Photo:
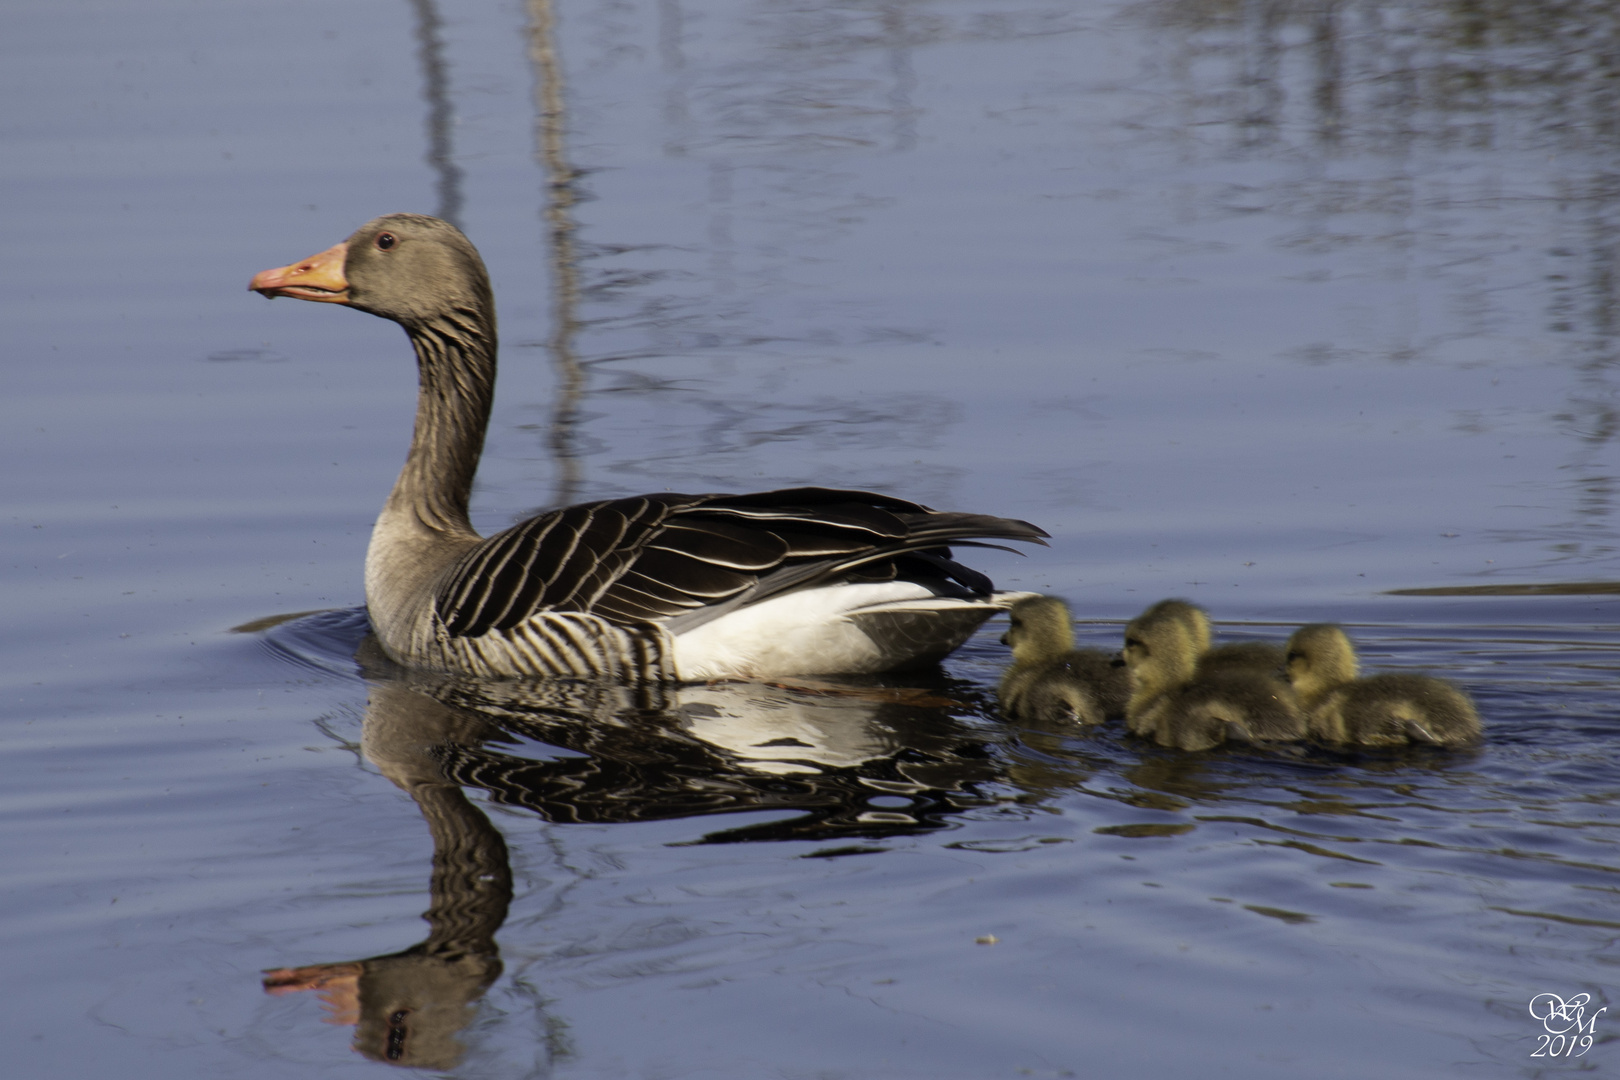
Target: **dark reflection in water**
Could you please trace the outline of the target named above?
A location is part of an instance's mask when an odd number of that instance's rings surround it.
[[[550,272],[552,331],[546,345],[558,377],[547,440],[556,472],[550,506],[570,505],[580,498],[582,476],[575,432],[586,387],[585,372],[573,344],[579,329],[580,267],[573,208],[578,198],[579,174],[568,161],[566,140],[567,124],[564,78],[556,45],[556,25],[551,0],[527,0],[528,57],[534,72],[535,153],[545,175],[543,216],[546,224],[546,247]]]
[[[446,1069],[458,1063],[464,1049],[457,1036],[474,1017],[476,1002],[503,970],[494,935],[505,919],[513,891],[507,847],[500,833],[447,775],[436,753],[443,748],[477,742],[486,735],[487,724],[475,715],[459,712],[403,687],[381,682],[372,685],[365,719],[363,748],[366,758],[415,801],[429,827],[434,847],[427,940],[405,950],[362,960],[312,965],[266,972],[264,986],[271,994],[318,989],[333,1023],[355,1025],[354,1047],[369,1058],[403,1066]]]
[[[465,1052],[457,1035],[474,1019],[476,1003],[503,970],[494,938],[513,896],[505,840],[462,788],[480,789],[496,804],[523,808],[552,823],[618,823],[773,810],[792,816],[709,833],[698,844],[786,839],[840,841],[919,834],[947,827],[950,815],[993,801],[981,792],[1004,768],[986,745],[986,734],[952,718],[973,706],[950,696],[967,688],[940,675],[928,685],[719,683],[706,685],[630,687],[590,683],[481,681],[407,671],[391,663],[367,637],[358,654],[369,691],[360,744],[364,757],[415,801],[429,827],[434,847],[428,939],[408,949],[372,958],[272,970],[263,979],[268,993],[319,990],[332,1022],[355,1025],[354,1048],[370,1058],[404,1066],[451,1069]],[[318,638],[327,623],[341,630],[353,613],[334,613],[309,619]],[[826,857],[876,850],[845,844],[811,853]]]
[[[1620,150],[1620,12],[1603,0],[1577,0],[1556,4],[1433,0],[1148,0],[1133,8],[1141,18],[1169,35],[1177,96],[1190,121],[1213,126],[1201,140],[1232,150],[1262,148],[1314,154],[1373,153],[1398,159],[1418,149],[1570,151],[1583,155],[1582,179],[1560,191],[1566,198],[1612,200],[1614,176],[1594,167]],[[1384,188],[1386,210],[1400,207],[1398,192]]]
[[[416,18],[415,33],[423,76],[423,97],[428,107],[425,127],[429,146],[424,158],[436,175],[437,207],[434,214],[459,226],[463,199],[461,188],[464,173],[454,160],[453,131],[455,120],[450,94],[448,72],[441,33],[443,26],[435,0],[410,0]]]
[[[709,379],[692,396],[692,369],[681,361],[765,358],[783,348],[813,350],[932,340],[927,328],[885,325],[833,330],[845,317],[789,325],[767,309],[802,265],[820,261],[809,248],[848,234],[887,199],[851,190],[851,177],[819,154],[910,151],[917,142],[913,50],[944,38],[939,25],[907,5],[885,5],[876,12],[766,10],[755,27],[766,39],[718,61],[707,52],[708,16],[696,31],[681,0],[657,2],[657,56],[663,72],[662,151],[667,158],[701,160],[706,177],[695,244],[671,243],[666,235],[612,235],[612,205],[595,220],[578,221],[575,208],[602,195],[586,188],[591,168],[575,165],[567,149],[568,116],[558,19],[550,0],[527,0],[529,54],[535,82],[536,154],[545,175],[548,256],[552,269],[552,329],[546,344],[560,375],[548,436],[559,479],[555,503],[579,497],[581,459],[623,447],[584,435],[583,397],[612,393],[620,414],[634,397],[711,409],[721,445],[694,449],[684,428],[664,447],[612,465],[614,491],[668,484],[663,468],[728,478],[736,465],[710,462],[710,453],[736,454],[759,442],[810,439],[892,451],[909,463],[925,455],[961,410],[955,401],[914,393],[891,408],[867,395],[825,396],[808,405]],[[574,64],[596,78],[624,58],[617,48],[640,29],[622,8],[580,14],[602,56],[585,51]],[[913,486],[942,493],[957,479],[957,470],[926,464],[913,474]],[[866,68],[873,48],[882,59],[878,83],[847,77],[851,60]],[[673,411],[655,406],[641,439],[659,442]],[[893,486],[886,466],[873,475],[844,478],[853,486]],[[815,474],[791,472],[770,481],[797,482]]]
[[[1620,7],[1604,0],[1535,4],[1473,0],[1148,0],[1131,9],[1157,31],[1175,108],[1143,119],[1145,127],[1168,136],[1193,159],[1282,164],[1285,174],[1269,181],[1230,182],[1204,196],[1226,215],[1271,214],[1296,223],[1274,242],[1285,250],[1340,258],[1332,273],[1345,274],[1344,257],[1360,253],[1355,272],[1396,280],[1443,280],[1453,310],[1443,333],[1424,332],[1416,312],[1394,316],[1375,354],[1394,362],[1454,357],[1467,362],[1469,339],[1522,334],[1511,308],[1523,298],[1538,298],[1542,328],[1555,355],[1573,374],[1565,406],[1549,419],[1575,443],[1556,485],[1566,492],[1571,509],[1537,529],[1494,533],[1499,540],[1537,543],[1558,564],[1613,556],[1615,478],[1608,451],[1620,426],[1620,390],[1614,378],[1620,343]],[[1359,350],[1336,341],[1298,345],[1295,355],[1308,363],[1355,359]],[[1460,428],[1485,431],[1481,417],[1462,415]]]
[[[1537,547],[1532,565],[1585,564],[1614,555],[1615,435],[1620,428],[1615,267],[1620,256],[1620,18],[1614,6],[1587,0],[1555,5],[1397,0],[1144,0],[1113,25],[1145,25],[1142,72],[1106,87],[1031,79],[1030,110],[1072,114],[1093,94],[1100,116],[1121,115],[1103,158],[1134,174],[1145,197],[1173,202],[1172,220],[1152,223],[1157,239],[1221,251],[1254,236],[1270,247],[1259,276],[1327,282],[1319,308],[1366,306],[1351,334],[1327,332],[1316,318],[1277,347],[1300,364],[1521,363],[1542,352],[1565,370],[1563,401],[1536,420],[1569,436],[1565,466],[1545,481],[1560,496],[1537,522],[1487,536]],[[960,404],[923,392],[902,403],[834,391],[807,405],[730,376],[776,354],[814,363],[888,343],[950,341],[939,325],[905,323],[907,307],[868,305],[848,294],[809,301],[799,279],[853,237],[855,245],[899,204],[933,193],[894,186],[879,158],[917,151],[917,129],[945,89],[918,77],[917,57],[1022,38],[1082,39],[1096,11],[1051,3],[1008,12],[923,4],[785,8],[751,2],[717,11],[677,0],[558,13],[544,0],[526,4],[555,313],[547,344],[561,376],[549,434],[562,502],[580,488],[582,463],[598,459],[592,488],[621,492],[762,474],[770,483],[809,481],[785,455],[743,456],[762,441],[834,442],[856,466],[849,484],[906,488],[945,502],[962,474],[927,461]],[[680,188],[677,217],[697,216],[688,227],[647,226],[635,186],[617,186],[627,150],[639,176]],[[1056,150],[1027,148],[1032,182],[1048,196],[1062,195],[1072,157],[1094,153],[1080,140]],[[658,145],[642,147],[603,114],[648,105]],[[1454,429],[1483,434],[1512,420],[1459,408]],[[712,410],[717,438],[695,448],[696,410]],[[581,409],[587,374],[596,399],[614,403],[595,418]],[[566,116],[593,128],[571,153]],[[1122,251],[1134,259],[1154,249],[1137,235]],[[1389,281],[1418,283],[1385,305]],[[1485,574],[1524,573],[1499,559]],[[577,74],[564,95],[563,57]],[[1126,116],[1132,98],[1152,104]]]
[[[370,695],[362,744],[369,759],[395,745],[429,745],[439,779],[482,790],[496,803],[524,808],[556,823],[608,823],[660,820],[764,810],[794,811],[797,816],[710,833],[702,842],[884,836],[938,830],[948,814],[986,802],[977,790],[1001,771],[985,747],[986,734],[952,717],[974,711],[973,702],[950,696],[972,691],[939,675],[932,684],[836,683],[729,683],[629,687],[602,683],[481,681],[392,669],[380,656],[366,656]]]
[[[580,873],[507,933],[504,962],[494,943],[514,895],[505,841],[467,791],[551,823],[601,825],[749,813],[680,846],[723,845],[683,872],[756,877],[763,862],[738,841],[808,841],[797,854],[828,859],[916,847],[894,841],[936,834],[929,844],[988,857],[1073,845],[1069,861],[977,866],[1004,891],[995,904],[1039,924],[1054,873],[1065,874],[1066,901],[1095,917],[1138,881],[1189,883],[1169,909],[1132,906],[1152,931],[1122,915],[1121,934],[1159,934],[1204,919],[1186,904],[1217,903],[1290,926],[1332,924],[1435,960],[1435,948],[1500,959],[1501,980],[1526,964],[1525,937],[1550,924],[1564,937],[1536,937],[1535,960],[1559,970],[1586,963],[1615,924],[1613,772],[1592,747],[1611,738],[1616,655],[1608,635],[1573,626],[1575,606],[1564,621],[1541,627],[1357,627],[1368,668],[1426,668],[1464,682],[1486,716],[1486,740],[1475,749],[1336,753],[1307,746],[1187,754],[1129,739],[1114,725],[1082,733],[1065,724],[1013,726],[995,719],[976,685],[940,675],[922,680],[640,687],[474,680],[402,671],[362,644],[358,656],[368,696],[357,742],[365,758],[417,803],[434,841],[428,939],[400,953],[268,972],[269,991],[319,990],[336,1022],[355,1024],[355,1049],[382,1062],[447,1069],[498,1042],[527,1047],[540,1038],[534,1023],[480,1004],[506,965],[511,994],[540,1011],[540,1026],[564,1025],[534,988],[622,978],[623,970],[661,970],[660,935],[641,942],[642,919],[678,919],[684,899],[657,908],[617,905],[624,890],[641,895],[650,877]],[[363,611],[319,614],[274,626],[267,638],[278,654],[309,669],[350,674]],[[754,970],[717,942],[683,951],[683,980]],[[701,921],[725,920],[758,897],[748,888],[734,898],[705,891],[690,900]],[[875,861],[872,868],[902,888],[923,866],[900,859]],[[1084,644],[1100,646],[1118,638],[1119,625],[1083,624]],[[970,665],[1001,662],[1005,655],[980,641],[961,660]],[[1228,638],[1278,637],[1281,627],[1223,627]],[[786,870],[799,906],[812,880]],[[833,891],[878,892],[842,876]],[[1396,951],[1378,962],[1400,969]]]

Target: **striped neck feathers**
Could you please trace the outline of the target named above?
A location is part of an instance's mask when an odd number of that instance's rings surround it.
[[[404,326],[418,358],[419,396],[413,437],[407,460],[388,501],[387,510],[411,510],[424,527],[440,533],[476,537],[468,516],[469,494],[481,455],[492,405],[496,368],[497,335],[493,315],[468,305]]]

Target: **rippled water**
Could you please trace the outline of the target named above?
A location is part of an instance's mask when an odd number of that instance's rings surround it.
[[[1542,1075],[1608,1065],[1616,1020],[1600,1015],[1584,1056],[1549,1061],[1528,1003],[1543,992],[1610,1002],[1620,916],[1615,720],[1616,261],[1620,246],[1620,18],[1611,4],[1463,5],[1394,0],[982,4],[981,0],[795,6],[737,0],[571,5],[88,3],[14,4],[0,47],[6,226],[5,595],[0,740],[8,1077],[372,1075],[394,1063],[462,1077],[837,1077]],[[638,492],[838,483],[1035,521],[1055,535],[1050,550],[975,559],[1003,585],[1069,596],[1083,643],[1115,648],[1124,618],[1168,594],[1207,604],[1227,639],[1280,637],[1303,621],[1344,621],[1371,668],[1426,669],[1465,685],[1487,721],[1483,745],[1462,753],[1164,752],[1122,734],[1023,729],[996,716],[997,626],[926,678],[609,691],[434,680],[394,669],[363,647],[360,565],[371,519],[399,464],[411,416],[410,358],[395,326],[317,305],[267,304],[243,291],[251,273],[323,249],[375,214],[404,208],[455,215],[488,257],[501,310],[505,365],[473,515],[486,530],[553,502]]]

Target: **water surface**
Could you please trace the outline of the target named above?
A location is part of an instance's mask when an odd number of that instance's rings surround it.
[[[1620,19],[1609,4],[1467,6],[1412,0],[809,4],[734,2],[270,5],[70,3],[18,5],[0,47],[6,201],[5,585],[3,738],[9,1067],[23,1077],[362,1075],[401,1065],[454,1076],[838,1077],[1539,1075],[1602,1066],[1612,1056],[1605,1013],[1583,1058],[1539,1059],[1534,994],[1610,996],[1617,929],[1614,570]],[[1487,720],[1486,742],[1463,753],[1164,752],[1121,734],[1025,729],[997,717],[992,688],[1005,655],[993,625],[928,677],[610,694],[471,686],[397,671],[364,651],[360,565],[372,517],[401,460],[411,414],[410,357],[397,327],[322,305],[268,304],[244,291],[252,272],[324,249],[382,211],[454,215],[491,264],[505,343],[496,414],[473,508],[486,531],[561,500],[831,482],[1032,520],[1054,533],[1050,550],[975,558],[1000,584],[1070,597],[1086,643],[1114,647],[1124,618],[1169,594],[1208,605],[1228,638],[1279,637],[1302,621],[1345,621],[1372,668],[1431,670],[1467,687]],[[245,634],[229,628],[306,610],[328,613]]]

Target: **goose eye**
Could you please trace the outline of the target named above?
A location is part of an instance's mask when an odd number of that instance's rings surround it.
[[[397,239],[392,233],[384,232],[377,235],[375,242],[377,247],[382,250],[390,250],[396,245]]]

